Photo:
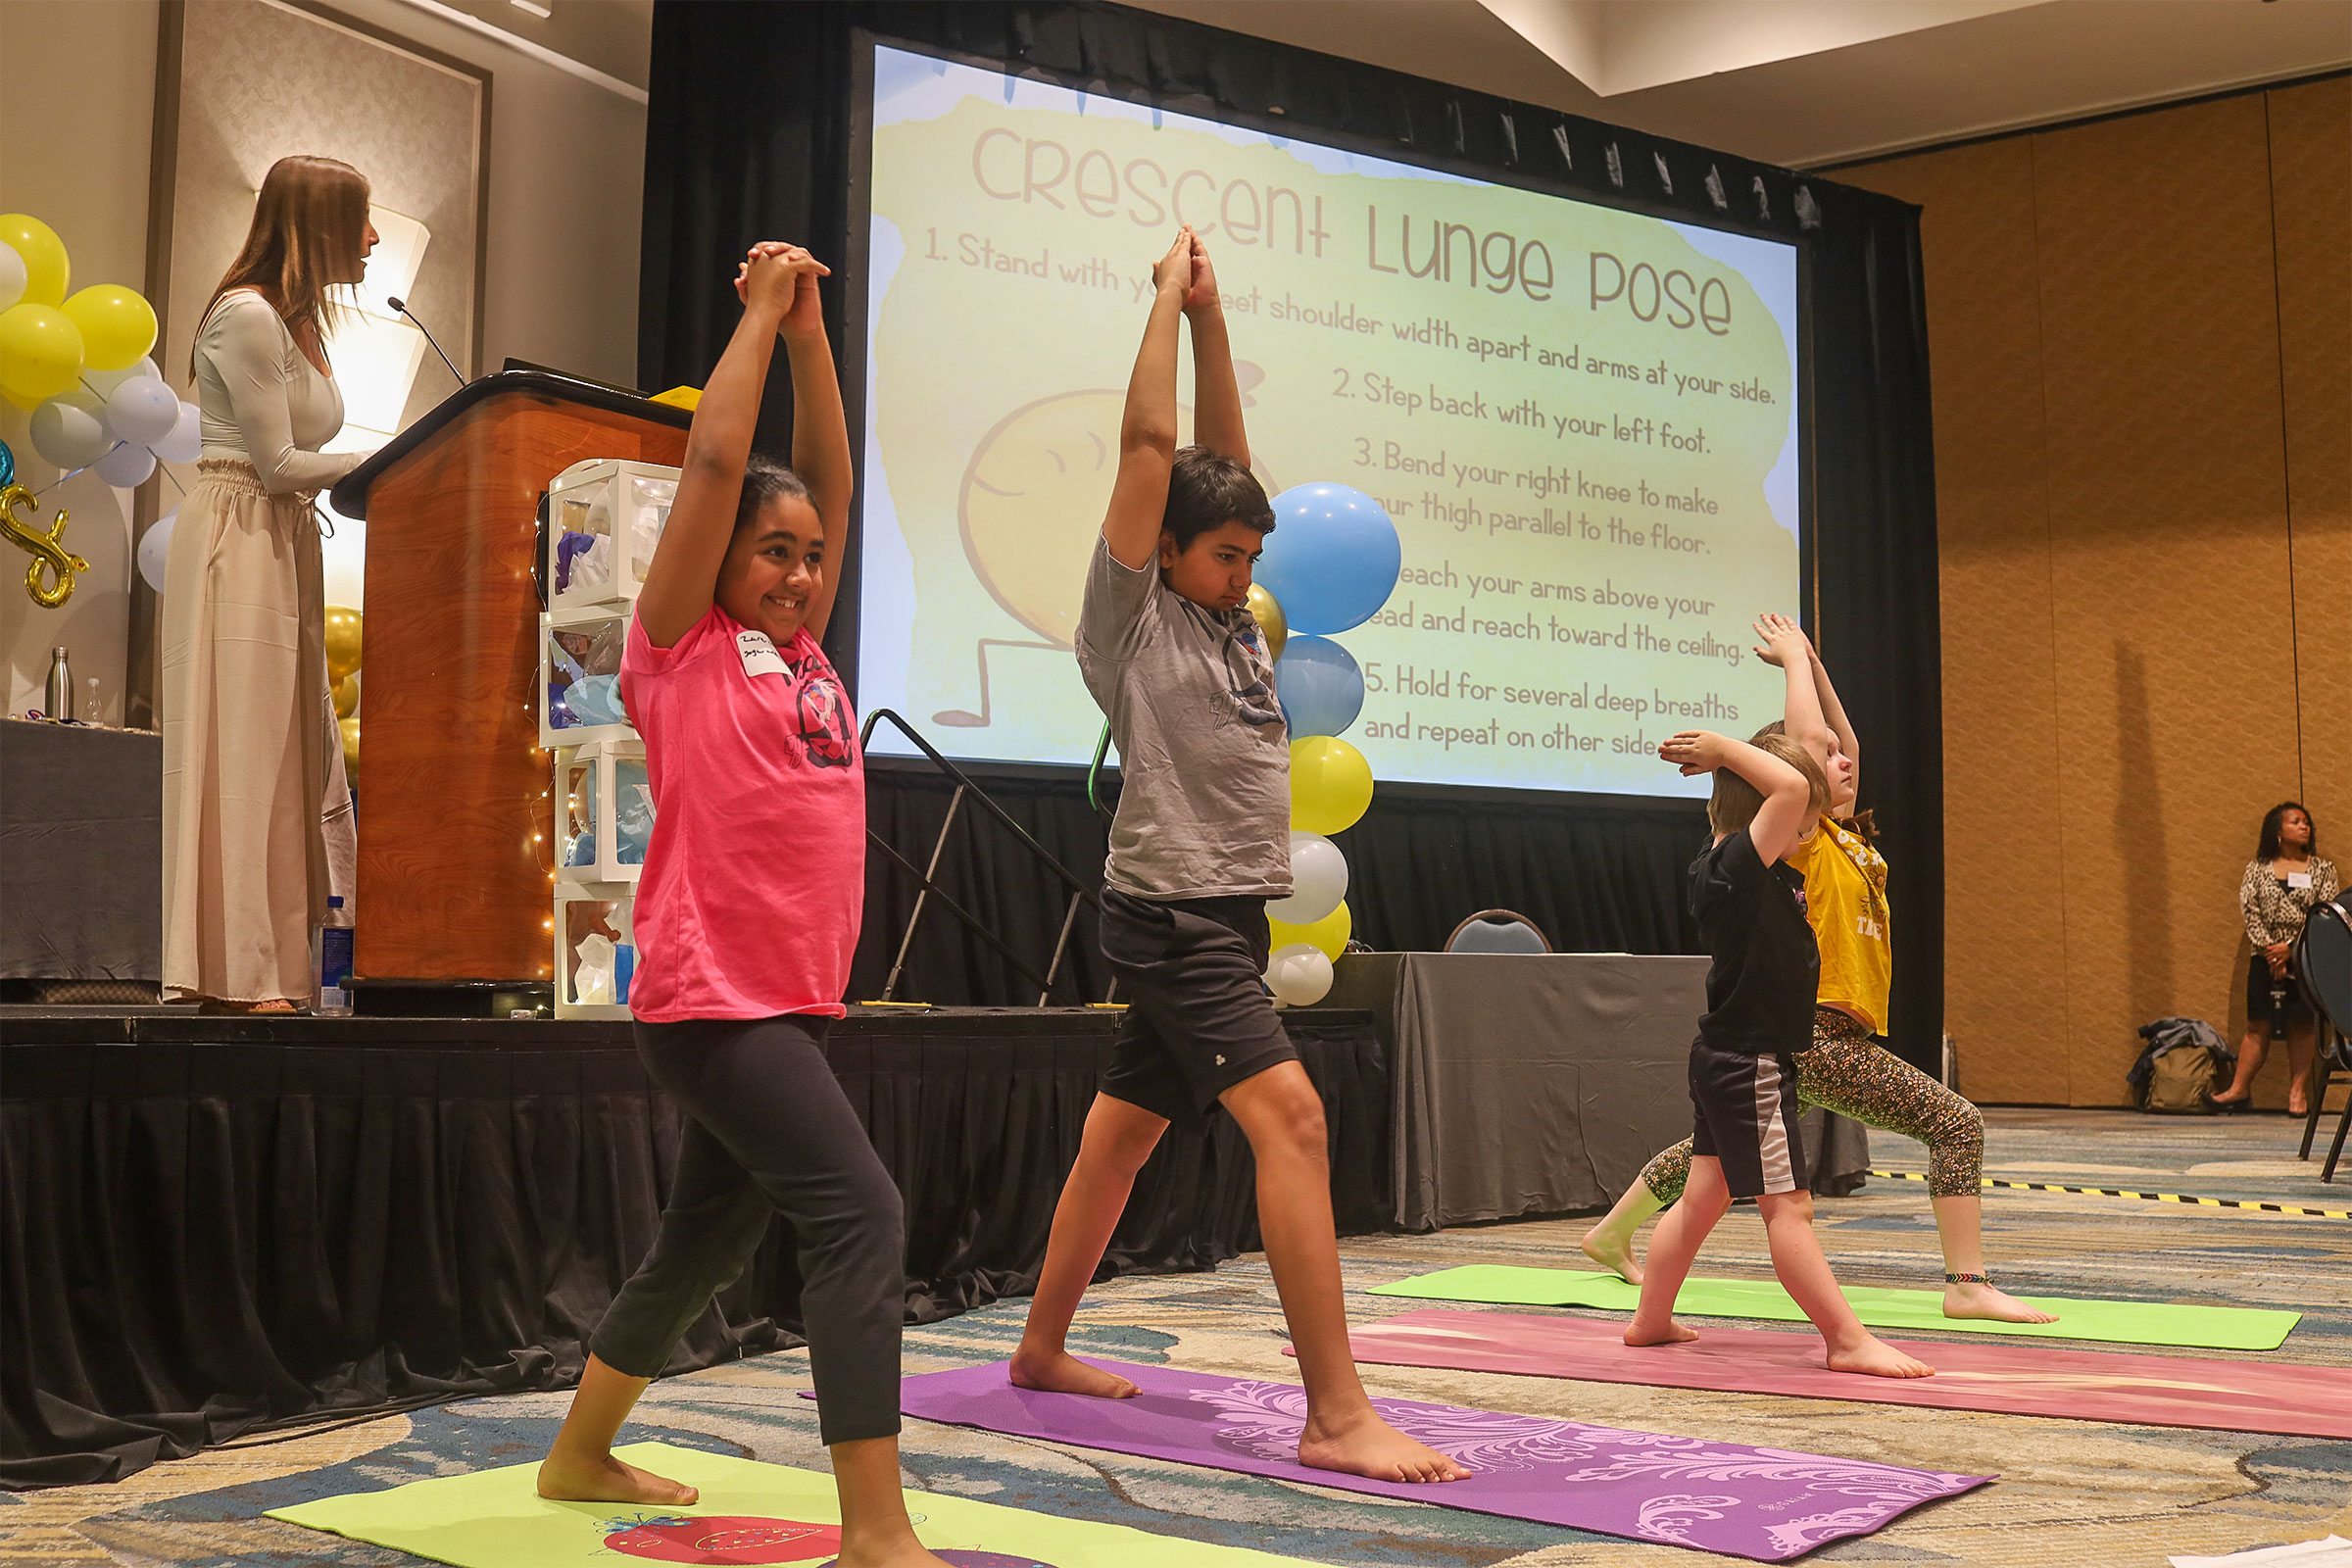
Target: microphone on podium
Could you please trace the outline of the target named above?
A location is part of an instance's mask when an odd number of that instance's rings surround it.
[[[408,310],[402,298],[387,296],[386,301],[394,310],[416,325],[434,351],[462,386],[468,384],[466,379],[433,338],[428,328]]]

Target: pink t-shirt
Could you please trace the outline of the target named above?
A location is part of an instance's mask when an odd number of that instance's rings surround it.
[[[657,649],[632,615],[621,669],[622,699],[647,747],[649,779],[657,814],[633,912],[638,958],[628,1003],[635,1017],[654,1022],[810,1013],[840,1016],[863,905],[865,809],[862,765],[850,703],[836,671],[805,629],[782,650],[715,606],[669,650]]]

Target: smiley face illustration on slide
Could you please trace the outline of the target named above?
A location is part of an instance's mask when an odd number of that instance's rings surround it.
[[[1125,404],[1124,390],[1090,389],[1053,395],[1011,411],[978,441],[958,491],[958,520],[966,557],[977,578],[997,603],[1041,641],[983,639],[980,643],[981,711],[935,714],[939,722],[969,727],[988,722],[987,649],[992,646],[1072,651],[1088,563],[1102,522],[1118,466],[1117,441]],[[1236,362],[1245,410],[1266,372],[1254,364]],[[1192,440],[1192,406],[1179,404],[1179,445]],[[1276,487],[1260,462],[1253,469],[1270,496]]]
[[[625,1557],[660,1563],[709,1565],[712,1568],[753,1568],[757,1565],[807,1563],[813,1568],[832,1568],[841,1545],[840,1526],[759,1516],[639,1516],[609,1521],[603,1547]],[[1031,1556],[976,1550],[946,1549],[935,1553],[954,1568],[1055,1568],[1053,1564]]]

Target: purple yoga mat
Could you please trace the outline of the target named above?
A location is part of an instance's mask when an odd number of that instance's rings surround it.
[[[1870,1534],[1919,1504],[1970,1491],[1988,1479],[1452,1406],[1376,1397],[1374,1404],[1393,1425],[1476,1472],[1464,1482],[1423,1485],[1381,1482],[1302,1467],[1294,1456],[1305,1414],[1304,1391],[1297,1385],[1203,1375],[1168,1368],[1096,1360],[1138,1384],[1143,1393],[1126,1401],[1039,1393],[1013,1388],[1004,1362],[905,1378],[901,1389],[904,1413],[922,1419],[1118,1452],[1774,1561],[1791,1558],[1838,1540]]]

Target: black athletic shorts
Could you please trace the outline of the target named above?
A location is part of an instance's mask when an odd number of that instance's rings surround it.
[[[1693,1155],[1719,1158],[1733,1199],[1806,1191],[1807,1169],[1801,1143],[1796,1068],[1791,1055],[1753,1055],[1693,1042],[1689,1070],[1690,1089],[1694,1110]]]
[[[1298,1059],[1262,984],[1270,941],[1262,897],[1162,902],[1140,899],[1106,887],[1102,896],[1102,944],[1127,1006],[1115,1034],[1112,1061],[1099,1086],[1103,1094],[1193,1129],[1203,1124],[1226,1090],[1282,1062]]]

